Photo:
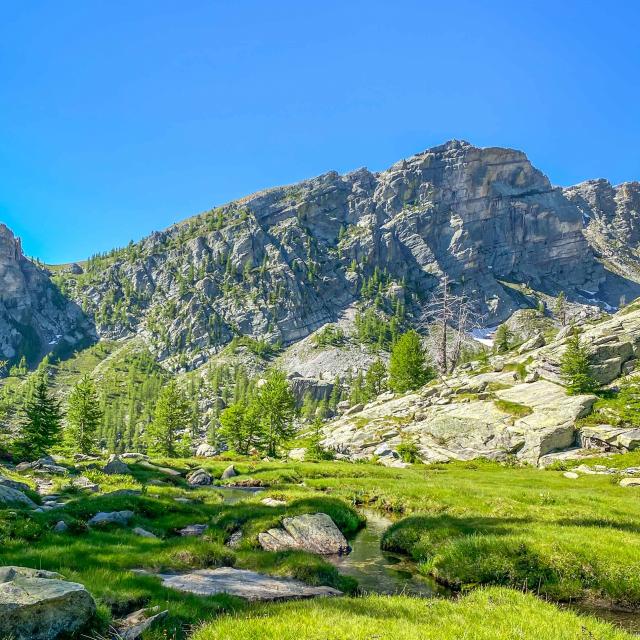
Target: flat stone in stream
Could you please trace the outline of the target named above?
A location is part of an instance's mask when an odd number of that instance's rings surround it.
[[[293,579],[270,576],[246,570],[233,569],[227,566],[215,569],[204,569],[181,575],[172,575],[160,574],[163,586],[175,589],[179,591],[205,596],[223,593],[243,598],[250,601],[273,601],[332,596],[341,596],[342,592],[327,586],[311,586]]]

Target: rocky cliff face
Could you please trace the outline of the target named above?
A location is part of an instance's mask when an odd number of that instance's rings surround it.
[[[222,206],[123,249],[89,261],[83,274],[67,272],[58,278],[59,286],[95,317],[101,336],[143,335],[161,360],[180,354],[184,364],[196,366],[237,333],[287,344],[295,342],[329,321],[334,321],[348,307],[363,299],[368,278],[378,272],[377,301],[390,309],[399,299],[414,320],[423,318],[430,293],[445,273],[453,279],[455,288],[472,297],[490,325],[505,319],[525,302],[507,283],[524,283],[533,289],[556,295],[561,290],[580,302],[617,304],[620,296],[636,297],[639,287],[605,270],[583,236],[583,215],[579,206],[530,164],[523,152],[499,148],[478,149],[465,142],[453,141],[402,161],[379,174],[363,169],[341,176],[334,172],[291,186],[271,189]]]
[[[565,196],[581,210],[585,227],[585,235],[596,254],[602,257],[606,262],[623,275],[637,280],[640,275],[640,182],[629,182],[614,186],[607,180],[599,179],[584,182],[564,190]]]
[[[5,225],[0,225],[0,359],[15,361],[24,355],[32,365],[49,352],[65,353],[90,341],[95,335],[90,321],[76,304],[66,299],[50,281],[48,274],[24,257],[20,242]]]

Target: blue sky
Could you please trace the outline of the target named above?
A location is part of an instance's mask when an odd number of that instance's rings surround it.
[[[640,178],[640,46],[640,2],[514,2],[348,1],[262,1],[68,0],[19,2],[0,0],[0,218],[23,238],[26,252],[50,262],[66,262],[127,243],[190,215],[264,187],[289,183],[330,170],[347,171],[363,165],[377,171],[404,157],[454,137],[483,146],[519,147],[557,184],[570,184],[593,177],[606,177],[615,182]]]

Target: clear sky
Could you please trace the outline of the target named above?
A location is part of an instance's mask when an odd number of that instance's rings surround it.
[[[294,182],[333,169],[343,172],[364,166],[377,171],[404,157],[454,137],[482,146],[520,147],[557,184],[570,184],[594,177],[606,177],[615,183],[640,177],[640,2],[538,1],[322,0],[175,0],[0,0],[0,219],[22,236],[26,252],[50,262],[67,262],[135,240],[190,215],[265,187]]]

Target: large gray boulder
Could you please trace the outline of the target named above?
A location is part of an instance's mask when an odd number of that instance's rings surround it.
[[[10,479],[0,475],[0,486],[4,486],[9,487],[18,491],[23,492],[30,490],[31,487],[28,484]]]
[[[322,555],[335,555],[348,553],[350,549],[348,542],[330,517],[323,513],[316,513],[284,518],[282,522],[282,528],[272,529],[259,534],[258,539],[262,548],[268,551],[280,551],[290,549],[299,549]]]
[[[187,483],[191,486],[204,486],[211,485],[213,481],[213,476],[203,469],[201,468],[196,470],[189,473],[186,478]]]
[[[108,475],[121,474],[125,475],[131,473],[129,466],[120,459],[118,455],[112,454],[109,458],[106,465],[103,468],[103,472]]]
[[[78,631],[87,625],[96,612],[96,606],[92,597],[81,584],[65,581],[56,573],[19,567],[0,567],[0,631],[4,637],[14,640],[53,640]]]
[[[227,567],[223,567],[216,569],[204,569],[181,575],[160,575],[163,586],[185,592],[205,596],[209,596],[224,593],[242,598],[251,601],[277,601],[343,595],[339,590],[324,586],[311,586],[293,579],[260,574],[255,572]]]
[[[234,465],[230,465],[222,472],[221,479],[229,479],[236,476],[237,474]]]
[[[198,447],[196,451],[196,457],[213,457],[218,454],[218,450],[211,445],[206,443],[201,443]]]
[[[34,509],[38,506],[27,496],[22,492],[8,486],[0,485],[0,505],[12,505],[28,507]]]

